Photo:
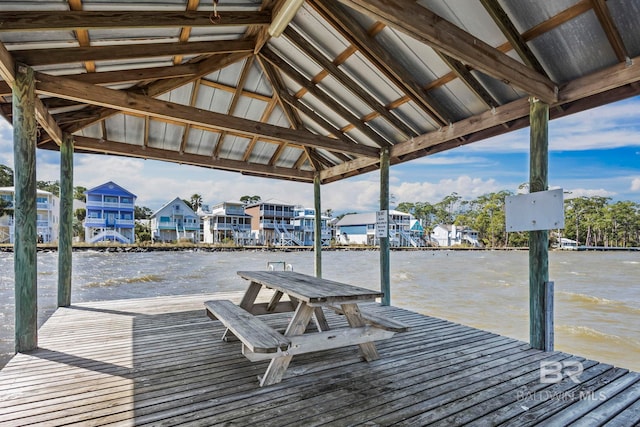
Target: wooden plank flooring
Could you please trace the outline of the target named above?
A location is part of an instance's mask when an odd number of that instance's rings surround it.
[[[282,383],[260,388],[256,377],[264,373],[268,362],[251,363],[240,354],[240,342],[222,342],[223,325],[206,317],[203,304],[204,300],[227,298],[239,303],[240,293],[215,294],[85,303],[57,310],[39,331],[39,350],[15,356],[0,373],[0,426],[112,425],[117,426],[143,425],[164,426],[258,425],[262,426],[431,425],[445,426],[460,425],[586,425],[629,426],[640,422],[640,374],[560,352],[546,353],[530,349],[524,342],[396,308],[371,305],[372,312],[383,312],[411,326],[411,330],[377,344],[381,359],[370,363],[361,361],[356,346],[295,357]],[[580,362],[584,372],[574,381],[567,376],[557,383],[547,384],[540,381],[540,362]],[[283,329],[291,313],[264,316],[268,325]],[[345,325],[344,318],[332,312],[324,312],[331,326]]]

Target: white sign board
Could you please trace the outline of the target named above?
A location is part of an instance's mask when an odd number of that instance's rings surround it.
[[[376,238],[384,238],[388,237],[388,211],[385,210],[376,212]]]
[[[557,190],[544,191],[505,197],[506,232],[546,230],[564,228],[564,214],[563,189],[555,189]]]

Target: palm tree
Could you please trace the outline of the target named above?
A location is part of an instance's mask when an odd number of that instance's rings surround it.
[[[201,195],[200,195],[196,193],[191,196],[190,201],[191,206],[194,211],[197,211],[202,205],[203,200]]]

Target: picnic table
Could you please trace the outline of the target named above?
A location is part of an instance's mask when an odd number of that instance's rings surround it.
[[[384,295],[380,292],[290,271],[238,271],[238,275],[250,282],[239,306],[228,300],[213,300],[205,302],[206,312],[210,318],[221,321],[227,327],[223,339],[233,335],[242,342],[242,354],[252,361],[270,360],[270,364],[260,380],[260,386],[274,384],[281,381],[294,355],[354,345],[358,345],[365,360],[371,361],[379,358],[374,341],[390,338],[396,333],[408,330],[406,325],[386,316],[366,312],[359,304],[373,302]],[[258,317],[267,313],[295,312],[283,334],[269,326]],[[322,308],[332,310],[345,316],[348,326],[330,329]],[[264,288],[274,290],[270,302],[262,303],[255,302],[259,293]],[[312,319],[318,332],[306,332]],[[283,300],[285,294],[289,299]]]

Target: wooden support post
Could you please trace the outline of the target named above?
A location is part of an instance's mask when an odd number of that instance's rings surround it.
[[[530,344],[532,348],[545,350],[545,338],[549,333],[546,329],[548,325],[545,321],[545,283],[549,280],[548,255],[549,236],[547,229],[538,231],[530,231],[529,244],[529,276],[530,310]],[[549,105],[536,99],[532,98],[530,102],[530,192],[546,191],[548,187],[548,133]]]
[[[58,249],[58,307],[68,307],[71,303],[72,264],[73,222],[73,137],[69,134],[64,134],[60,150],[60,205]]]
[[[380,270],[381,292],[384,294],[381,301],[381,305],[389,306],[391,298],[390,291],[390,250],[388,228],[387,226],[387,236],[379,239],[380,243]],[[388,213],[389,209],[389,179],[390,157],[389,148],[382,148],[380,158],[380,210]]]
[[[545,282],[545,299],[544,303],[545,321],[544,351],[550,352],[554,351],[554,281]]]
[[[321,188],[320,173],[316,172],[314,176],[314,207],[315,211],[314,224],[314,255],[315,277],[322,278],[322,224],[321,220],[322,216],[321,211]]]
[[[37,348],[37,215],[36,192],[36,149],[37,127],[35,108],[35,85],[33,68],[18,63],[13,88],[14,164],[15,205],[14,212],[15,233],[14,248],[15,293],[15,352],[24,352]]]

